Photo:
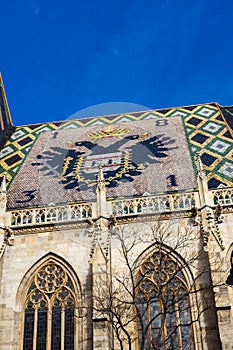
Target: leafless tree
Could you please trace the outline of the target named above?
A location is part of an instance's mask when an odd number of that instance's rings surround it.
[[[115,341],[114,349],[133,350],[137,344],[137,349],[142,350],[162,349],[169,350],[183,349],[188,350],[194,349],[194,342],[198,342],[198,339],[193,337],[193,329],[203,315],[209,312],[211,317],[216,317],[214,306],[213,287],[209,264],[209,255],[204,251],[198,231],[192,224],[186,226],[178,220],[171,221],[158,220],[150,224],[131,224],[127,226],[116,226],[111,229],[112,238],[110,243],[112,244],[109,270],[102,275],[96,283],[93,298],[94,302],[92,306],[94,311],[103,317],[111,325]],[[222,262],[218,261],[219,267]]]

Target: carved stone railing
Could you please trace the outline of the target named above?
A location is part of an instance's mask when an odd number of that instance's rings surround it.
[[[42,224],[57,223],[69,221],[73,221],[82,220],[89,217],[93,216],[93,203],[87,203],[83,204],[76,204],[64,205],[42,208],[23,209],[15,210],[11,211],[11,226],[16,226],[35,225]]]
[[[149,196],[145,196],[127,199],[116,199],[107,201],[108,214],[109,216],[113,215],[117,217],[132,215],[137,215],[154,214],[166,212],[183,211],[189,210],[193,207],[199,205],[198,192],[186,192],[188,193],[183,193]],[[10,211],[11,217],[11,227],[22,226],[30,226],[54,223],[61,223],[71,221],[81,221],[88,218],[97,219],[97,203],[81,203],[73,204],[52,206],[41,208],[19,209]]]
[[[233,205],[233,189],[232,187],[230,188],[224,188],[212,190],[213,202],[214,205],[220,204],[222,206],[226,206]]]
[[[195,192],[190,192],[188,193],[183,193],[162,195],[134,198],[129,199],[115,200],[111,201],[111,214],[118,216],[134,215],[147,214],[154,214],[167,212],[182,211],[190,210],[193,207],[197,205],[197,197]]]

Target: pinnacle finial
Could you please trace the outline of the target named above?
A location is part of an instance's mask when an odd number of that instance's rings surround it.
[[[105,180],[102,167],[101,165],[99,168],[97,179],[97,187],[96,191],[97,195],[97,216],[100,217],[106,217],[107,213],[107,204],[106,193]]]
[[[195,156],[196,160],[195,158],[196,161],[198,174],[202,179],[206,177],[206,176],[203,164],[200,153],[197,153],[196,158]]]
[[[104,175],[102,166],[99,167],[98,175],[98,179],[99,181],[103,181],[104,179]]]
[[[196,156],[197,167],[199,171],[200,171],[204,170],[203,165],[201,158],[201,157],[200,153],[197,153]]]
[[[103,170],[101,165],[99,168],[97,179],[98,184],[99,183],[104,182],[104,175]]]
[[[200,206],[202,207],[206,205],[209,206],[213,205],[213,198],[212,193],[208,188],[208,176],[206,175],[204,167],[202,162],[201,155],[198,153],[195,158],[196,163],[197,167],[197,183],[199,192],[200,202]]]
[[[1,193],[4,193],[5,195],[6,191],[6,177],[4,174],[3,176],[0,188]]]

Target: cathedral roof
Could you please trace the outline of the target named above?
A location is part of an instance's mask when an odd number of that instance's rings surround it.
[[[0,151],[0,175],[6,174],[8,184],[8,208],[28,207],[79,201],[86,201],[95,199],[96,176],[101,165],[104,174],[108,197],[112,198],[148,194],[184,191],[196,189],[196,173],[195,156],[200,154],[208,179],[208,188],[215,188],[223,186],[232,186],[233,166],[233,151],[232,147],[233,127],[233,107],[222,107],[217,103],[205,104],[114,115],[19,126],[7,141]],[[0,96],[0,105],[2,109],[2,120],[10,125],[11,121],[3,91]]]

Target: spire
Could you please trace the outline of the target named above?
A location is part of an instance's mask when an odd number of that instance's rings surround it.
[[[14,130],[14,126],[13,126],[10,112],[7,100],[5,91],[2,76],[0,72],[0,146],[3,146],[8,138],[13,132]]]

